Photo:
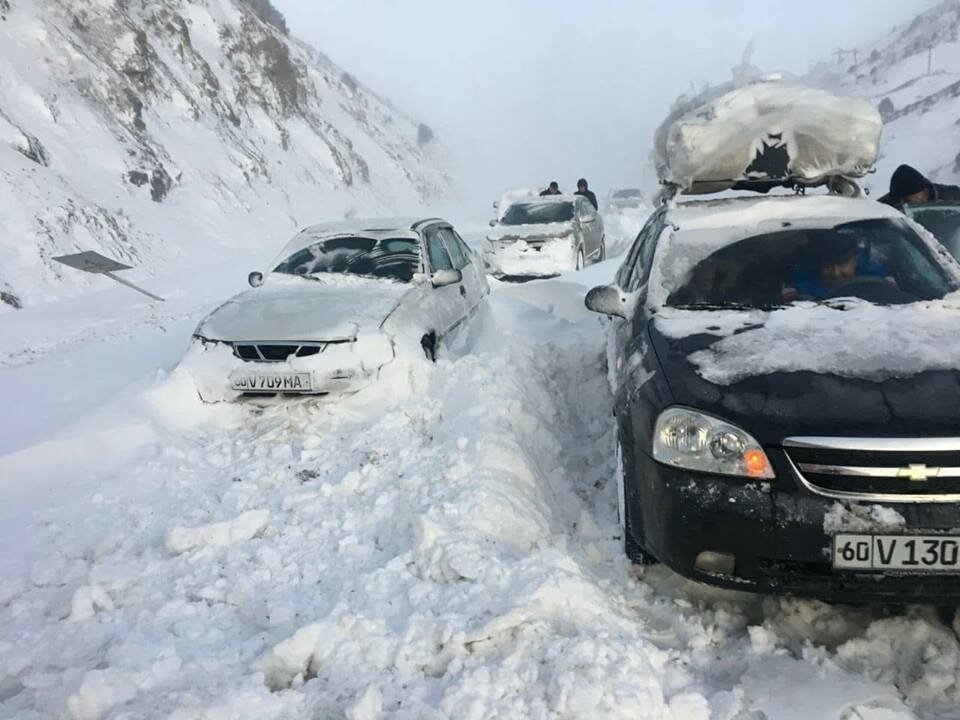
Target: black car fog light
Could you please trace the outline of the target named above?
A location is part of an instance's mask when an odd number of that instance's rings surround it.
[[[695,562],[695,568],[700,571],[712,574],[719,575],[733,576],[735,567],[735,556],[730,554],[712,551],[702,551],[697,556]]]

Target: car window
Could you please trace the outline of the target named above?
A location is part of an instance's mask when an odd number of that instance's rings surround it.
[[[658,211],[652,215],[641,230],[630,249],[627,259],[618,272],[616,282],[624,290],[631,291],[639,287],[640,281],[645,275],[645,271],[649,264],[649,260],[655,247],[655,242],[647,242],[647,238],[656,238],[659,234],[663,213]]]
[[[375,239],[364,237],[336,237],[315,242],[291,255],[276,266],[274,272],[308,277],[323,274],[345,274],[366,276],[403,282],[409,282],[420,266],[419,242],[412,238]]]
[[[853,297],[881,304],[897,304],[941,298],[953,289],[947,273],[905,220],[884,218],[843,223],[831,228],[792,229],[750,237],[722,247],[685,272],[670,290],[666,304],[686,306],[721,305],[758,307],[777,306],[795,301]],[[676,248],[672,242],[671,257],[660,259],[667,266],[682,262],[683,247]],[[686,244],[696,243],[698,238],[687,238]]]
[[[428,255],[432,271],[448,269],[453,269],[453,264],[439,233],[439,228],[434,227],[426,229],[425,233],[427,242]]]
[[[911,218],[924,227],[940,241],[954,257],[960,259],[960,205],[929,205],[927,206],[908,206],[907,211]]]
[[[439,232],[443,239],[449,255],[452,261],[454,268],[459,269],[463,269],[467,263],[467,258],[464,254],[462,249],[459,245],[456,237],[453,231],[449,228],[442,228]]]

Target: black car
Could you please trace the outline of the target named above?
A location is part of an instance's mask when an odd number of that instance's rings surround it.
[[[625,552],[634,562],[660,561],[685,577],[726,587],[837,600],[948,603],[960,598],[960,301],[949,295],[960,287],[960,267],[944,248],[892,209],[869,200],[827,196],[793,196],[702,201],[660,207],[641,230],[611,285],[592,289],[585,300],[590,309],[613,317],[608,348],[618,433],[620,514]]]
[[[960,257],[960,204],[949,201],[910,205],[905,206],[904,211],[906,215],[910,217],[930,232],[956,257]]]

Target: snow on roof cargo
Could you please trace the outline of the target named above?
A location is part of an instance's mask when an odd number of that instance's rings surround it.
[[[765,191],[776,186],[819,186],[834,177],[861,178],[870,171],[876,161],[882,123],[878,111],[865,100],[837,96],[826,91],[775,78],[760,80],[735,89],[729,84],[679,103],[656,132],[654,144],[654,160],[661,183],[690,194],[712,193],[732,188]]]

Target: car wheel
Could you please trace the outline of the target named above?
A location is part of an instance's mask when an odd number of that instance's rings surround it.
[[[584,255],[582,247],[577,250],[576,264],[575,269],[578,271],[584,269]]]
[[[437,355],[437,340],[436,335],[433,331],[421,337],[421,343],[426,359],[435,363]]]
[[[625,469],[623,449],[618,437],[616,449],[616,459],[618,514],[621,533],[623,551],[632,564],[639,565],[652,565],[658,562],[656,558],[641,547],[634,539],[625,494]]]

